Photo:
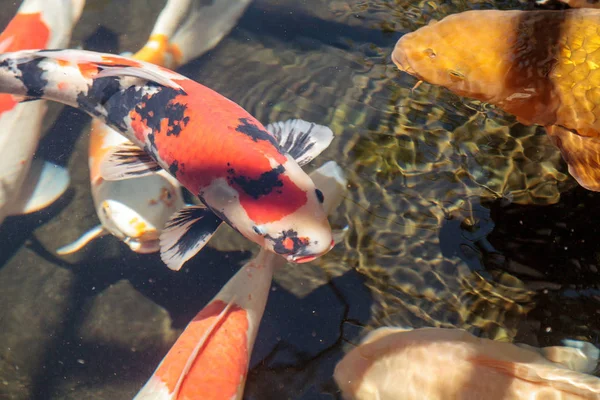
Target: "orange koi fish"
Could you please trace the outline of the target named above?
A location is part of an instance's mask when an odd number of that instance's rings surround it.
[[[124,180],[104,180],[101,175],[101,166],[105,160],[117,147],[127,143],[127,139],[95,118],[90,131],[89,161],[91,189],[97,214],[101,224],[94,227],[73,243],[58,249],[57,253],[62,255],[76,252],[98,237],[111,234],[125,242],[136,253],[152,253],[160,250],[159,235],[171,215],[185,206],[179,182],[163,170],[141,177]],[[159,16],[148,41],[141,50],[134,54],[133,58],[174,69],[190,60],[199,56],[216,45],[225,34],[229,32],[249,4],[249,0],[230,0],[206,4],[204,0],[169,0]]]
[[[108,181],[142,176],[164,169],[201,200],[203,205],[184,208],[173,216],[160,236],[161,258],[171,269],[178,269],[203,247],[223,220],[247,238],[293,262],[307,262],[329,251],[334,244],[331,229],[322,206],[323,195],[301,168],[328,146],[334,136],[329,128],[297,120],[271,124],[266,128],[240,106],[210,89],[168,69],[125,57],[80,50],[56,50],[52,51],[23,51],[0,55],[0,92],[29,97],[54,100],[80,109],[108,124],[131,141],[112,152],[101,167],[101,175]]]
[[[554,143],[559,148],[572,176],[583,186],[590,190],[600,191],[600,83],[600,35],[598,28],[600,22],[600,10],[586,9],[574,9],[563,11],[501,11],[495,10],[473,11],[452,15],[403,36],[397,43],[391,58],[399,69],[430,83],[443,86],[460,95],[491,103],[516,116],[521,123],[543,125]]]
[[[9,215],[16,215],[37,211],[49,205],[62,195],[67,188],[70,180],[67,170],[51,163],[37,160],[32,164],[32,159],[40,138],[42,129],[41,124],[47,108],[44,102],[19,104],[19,100],[8,94],[0,94],[0,146],[3,150],[3,155],[0,159],[0,223]],[[82,11],[85,1],[81,0],[24,0],[17,13],[0,36],[0,51],[13,51],[66,46],[70,40],[71,32]]]
[[[257,257],[246,263],[196,317],[190,323],[160,364],[154,374],[134,399],[139,400],[177,400],[192,399],[215,400],[235,400],[242,399],[250,357],[267,300],[274,270],[284,264],[284,259],[262,248]],[[329,212],[333,211],[339,204],[346,189],[346,180],[339,166],[334,162],[328,162],[310,175],[325,196],[324,208]]]
[[[525,345],[519,345],[478,338],[461,329],[425,328],[415,330],[399,328],[380,328],[370,333],[361,344],[346,355],[335,368],[334,378],[341,389],[345,400],[397,400],[425,399],[432,400],[461,399],[511,400],[546,399],[567,400],[600,399],[600,378],[588,374],[596,369],[600,351],[590,343],[571,340],[563,341],[568,347],[554,346],[540,349]]]

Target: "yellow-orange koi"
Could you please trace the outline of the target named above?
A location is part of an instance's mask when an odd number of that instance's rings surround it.
[[[443,86],[462,96],[469,97],[493,104],[514,115],[524,124],[538,124],[544,126],[569,166],[569,171],[582,186],[594,191],[600,190],[600,10],[588,9],[574,9],[563,11],[500,11],[496,10],[470,11],[449,16],[403,36],[397,43],[391,58],[399,69],[430,83]]]

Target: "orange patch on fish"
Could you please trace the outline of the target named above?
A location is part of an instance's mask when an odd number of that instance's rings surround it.
[[[42,15],[39,13],[18,13],[10,22],[4,31],[0,35],[0,43],[6,40],[12,40],[4,51],[7,52],[30,49],[42,49],[46,47],[50,35],[50,31],[47,25],[42,19]]]
[[[0,114],[13,109],[18,103],[19,102],[15,100],[12,95],[4,94],[0,94]]]
[[[103,159],[112,148],[105,146],[105,139],[107,131],[109,128],[97,119],[93,119],[90,134],[90,142],[89,149],[90,161],[89,165],[90,169],[90,176],[93,184],[99,184],[101,181],[101,177],[100,170]]]
[[[90,62],[88,63],[78,63],[77,65],[80,71],[82,76],[88,79],[90,79],[94,77],[98,72],[98,68],[96,63]]]
[[[248,362],[247,341],[248,320],[246,311],[234,305],[228,311],[226,315],[209,336],[201,349],[181,385],[177,399],[195,399],[201,392],[203,400],[229,400],[236,394],[240,384],[244,382]],[[198,342],[219,316],[226,306],[224,302],[217,300],[205,307],[190,323],[166,356],[154,375],[167,385],[170,393],[174,391],[175,387],[191,353]]]
[[[168,37],[162,34],[155,34],[151,35],[148,41],[143,48],[133,55],[133,58],[159,65],[164,65],[166,60],[165,59],[165,54],[167,53],[169,46],[168,41]]]
[[[125,65],[135,67],[141,67],[140,63],[132,59],[128,59],[126,58],[103,55],[102,58],[102,63],[108,65]]]

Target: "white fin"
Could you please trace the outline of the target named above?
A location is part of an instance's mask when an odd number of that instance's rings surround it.
[[[56,250],[56,253],[60,255],[65,255],[72,254],[80,250],[95,239],[104,236],[108,233],[101,224],[94,227],[85,233],[78,239],[72,243],[64,246]]]
[[[395,327],[381,327],[371,331],[362,339],[361,344],[365,344],[370,343],[379,339],[386,336],[400,332],[412,331],[414,329],[411,327],[404,327],[399,326]]]
[[[72,20],[74,24],[78,21],[82,13],[85,6],[86,0],[71,0],[72,5],[71,10],[71,14]]]
[[[18,215],[36,212],[50,205],[60,197],[66,190],[70,183],[70,177],[67,169],[49,162],[35,159],[32,163],[28,175],[21,188],[21,192],[11,208],[10,215]]]
[[[300,166],[305,165],[316,157],[329,146],[334,136],[332,131],[328,127],[298,119],[291,119],[284,122],[278,122],[270,124],[265,129],[275,136],[282,150],[286,152],[293,157]]]
[[[349,231],[349,227],[348,225],[344,227],[345,228],[332,230],[333,242],[334,240],[335,245],[339,244],[339,243],[343,242],[346,236]]]
[[[160,236],[161,258],[168,267],[173,270],[180,270],[184,263],[200,251],[210,239],[222,222],[215,214],[203,206],[190,206],[182,209],[171,216]]]
[[[152,70],[133,66],[119,67],[110,67],[100,63],[97,65],[103,69],[93,79],[99,78],[110,77],[114,76],[119,77],[128,76],[154,82],[166,87],[168,87],[179,90],[185,93],[180,85],[171,79]]]
[[[203,54],[217,45],[225,35],[227,35],[235,25],[252,0],[235,0],[201,1],[192,1],[192,3],[187,13],[186,18],[178,27],[170,42],[178,47],[182,56],[180,63],[185,63]],[[181,0],[170,0],[169,3],[176,1],[181,4]],[[202,30],[197,28],[202,26]]]
[[[103,159],[100,168],[100,174],[102,178],[109,181],[129,179],[150,175],[162,169],[151,156],[137,146],[130,142],[127,142],[114,147]]]
[[[544,357],[553,362],[558,363],[574,371],[585,373],[593,373],[597,367],[600,354],[600,350],[592,344],[588,342],[576,340],[565,339],[561,342],[567,347],[557,346],[545,347],[539,350]]]

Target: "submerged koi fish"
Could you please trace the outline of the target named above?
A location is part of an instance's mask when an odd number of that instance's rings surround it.
[[[162,361],[153,375],[134,399],[139,400],[174,400],[193,399],[214,400],[241,400],[243,393],[251,354],[270,289],[273,272],[284,264],[284,259],[262,248],[258,255],[243,266],[208,304],[190,323]],[[331,213],[338,206],[346,189],[346,180],[339,166],[334,162],[328,162],[310,175],[325,196],[324,209]]]
[[[73,243],[57,250],[58,255],[71,254],[81,249],[93,240],[109,233],[125,242],[135,253],[152,253],[160,250],[159,235],[171,215],[185,206],[179,182],[163,170],[141,177],[125,180],[111,181],[103,179],[101,175],[101,165],[116,147],[126,143],[127,139],[110,127],[95,119],[90,130],[89,160],[91,189],[97,214],[101,223],[93,228]],[[250,0],[224,0],[207,5],[203,0],[169,0],[159,16],[148,41],[141,50],[134,54],[133,58],[174,69],[205,52],[216,45],[225,34],[229,32],[248,5]]]
[[[0,94],[0,146],[3,150],[3,154],[0,158],[0,223],[9,215],[16,215],[37,211],[49,205],[61,196],[68,187],[70,179],[66,169],[50,163],[37,160],[31,164],[42,130],[42,121],[47,108],[44,102],[19,104],[19,100],[8,94]],[[85,1],[81,0],[24,0],[17,13],[0,36],[0,51],[12,51],[66,46],[70,40],[71,32],[82,11]]]
[[[570,340],[564,341],[569,347],[552,346],[540,349],[525,345],[517,345],[478,338],[461,329],[425,328],[413,330],[398,328],[380,328],[368,335],[359,346],[347,354],[335,368],[334,377],[346,400],[370,400],[423,399],[434,400],[457,399],[487,399],[491,400],[518,399],[557,399],[565,400],[600,399],[600,378],[587,374],[596,368],[600,351],[590,343]]]
[[[391,58],[399,69],[430,83],[443,86],[460,95],[491,103],[516,116],[521,123],[543,125],[554,143],[559,148],[572,176],[583,186],[590,190],[600,192],[600,89],[600,32],[597,28],[600,24],[600,10],[574,9],[563,11],[501,11],[495,10],[473,11],[452,15],[403,36],[397,43]]]
[[[100,169],[104,179],[115,180],[143,176],[164,168],[192,193],[198,196],[205,206],[186,207],[172,217],[160,237],[161,257],[170,268],[177,269],[203,247],[223,220],[247,238],[293,262],[307,262],[329,251],[334,244],[331,229],[322,206],[323,196],[300,166],[306,164],[328,146],[333,137],[331,129],[297,120],[273,124],[266,128],[240,106],[208,88],[165,68],[119,56],[79,50],[59,50],[55,51],[24,51],[0,55],[0,92],[29,97],[54,100],[76,107],[103,121],[132,141],[115,149]]]

